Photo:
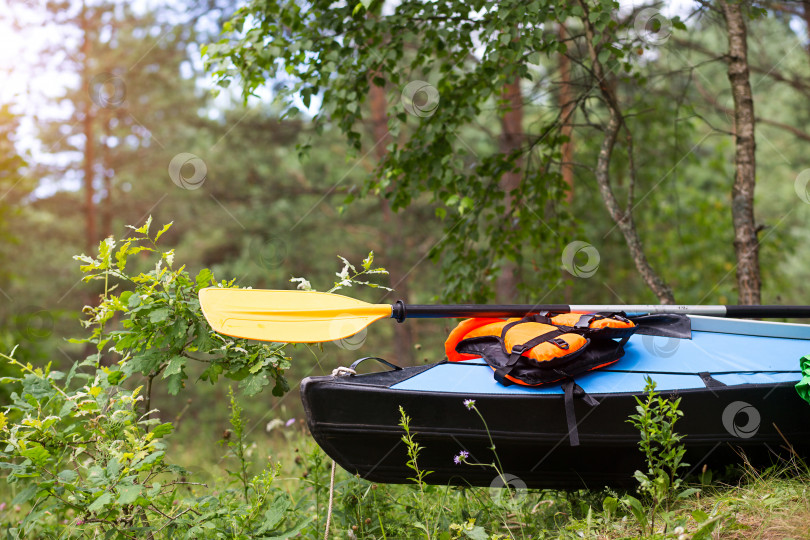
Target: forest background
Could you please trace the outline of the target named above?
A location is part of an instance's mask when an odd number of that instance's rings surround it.
[[[193,275],[205,268],[240,287],[295,288],[289,279],[304,276],[317,289],[329,289],[343,265],[338,255],[358,264],[370,251],[390,275],[379,282],[395,290],[351,289],[347,294],[375,302],[451,302],[694,303],[806,303],[810,167],[805,146],[810,142],[810,2],[640,4],[624,3],[472,2],[469,18],[453,1],[429,10],[419,3],[364,2],[346,5],[251,2],[239,11],[227,2],[4,1],[0,20],[6,52],[0,65],[5,81],[0,108],[0,352],[17,348],[17,359],[63,370],[97,352],[93,344],[68,341],[86,336],[80,312],[106,294],[100,282],[84,283],[75,254],[95,255],[104,237],[122,238],[151,217],[154,229],[173,223],[159,242]],[[301,409],[294,389],[303,376],[326,373],[361,356],[376,355],[405,365],[440,360],[450,321],[409,321],[406,325],[380,324],[352,340],[291,349],[290,393],[244,401],[254,439],[270,449],[286,440],[276,419],[301,425]],[[185,393],[173,396],[170,379],[154,378],[153,405],[190,445],[216,463],[229,412],[226,385],[197,381],[206,366],[188,363]],[[116,354],[102,350],[101,365],[115,365]]]

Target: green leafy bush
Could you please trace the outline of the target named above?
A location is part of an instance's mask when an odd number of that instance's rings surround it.
[[[221,376],[238,382],[244,393],[252,396],[273,382],[273,394],[282,395],[290,388],[283,374],[290,364],[283,344],[264,344],[226,337],[211,331],[201,312],[197,293],[206,286],[233,287],[233,282],[217,282],[207,268],[192,277],[183,266],[175,266],[173,250],[162,251],[157,244],[171,224],[150,235],[151,219],[118,244],[112,237],[101,241],[97,256],[78,255],[85,281],[102,280],[104,285],[98,305],[84,307],[89,336],[74,342],[88,344],[96,351],[64,372],[17,361],[13,354],[0,354],[16,373],[0,380],[0,384],[13,389],[0,419],[0,465],[15,495],[11,504],[26,509],[23,519],[6,525],[6,533],[9,538],[102,536],[109,538],[269,538],[283,530],[282,537],[296,534],[308,521],[292,522],[293,504],[289,496],[272,485],[281,465],[268,464],[256,477],[249,474],[240,408],[231,392],[231,423],[235,437],[227,442],[228,454],[240,463],[231,485],[226,476],[214,485],[197,483],[189,471],[166,461],[167,438],[174,426],[160,421],[151,406],[154,379],[166,379],[169,393],[177,395],[185,386],[189,361],[207,365],[199,379],[215,383]],[[369,255],[359,273],[347,260],[334,289],[349,285],[360,275],[386,272],[372,267],[373,255]],[[148,271],[132,271],[149,254],[154,262]]]

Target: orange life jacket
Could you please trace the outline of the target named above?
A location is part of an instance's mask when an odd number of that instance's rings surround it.
[[[621,313],[579,314],[575,313],[553,314],[545,312],[520,319],[501,319],[485,318],[464,320],[451,332],[445,344],[445,349],[448,359],[454,362],[482,357],[494,371],[496,380],[505,385],[516,384],[536,386],[564,380],[584,372],[611,365],[624,355],[623,346],[636,329],[636,325]]]

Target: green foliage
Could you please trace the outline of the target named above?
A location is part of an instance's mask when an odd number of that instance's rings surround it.
[[[391,136],[386,154],[365,191],[387,197],[395,210],[411,206],[426,193],[444,230],[444,238],[430,253],[444,265],[444,290],[452,297],[479,300],[487,296],[505,260],[521,262],[532,255],[529,247],[543,246],[544,254],[560,253],[570,225],[560,203],[566,191],[555,163],[563,139],[559,133],[559,118],[552,113],[532,120],[538,131],[530,136],[530,144],[502,152],[491,136],[481,133],[477,125],[498,121],[496,112],[509,109],[498,89],[518,78],[531,81],[542,76],[534,62],[566,47],[541,27],[575,14],[570,3],[558,2],[552,9],[537,2],[401,2],[393,13],[382,13],[382,2],[336,6],[328,1],[311,2],[304,8],[289,0],[273,2],[250,2],[225,25],[223,39],[204,48],[208,66],[223,87],[238,77],[246,97],[268,82],[280,78],[291,82],[277,94],[290,114],[299,95],[307,108],[313,95],[324,101],[314,118],[319,129],[334,121],[358,154],[362,147],[361,122],[367,115],[363,107],[372,86],[389,90],[387,129]],[[535,274],[549,277],[558,271],[553,256],[536,259]],[[506,192],[499,184],[505,174],[523,170],[524,179],[513,192]],[[415,105],[418,91],[436,93],[425,105]],[[600,7],[601,22],[608,23],[612,2]]]
[[[218,496],[212,489],[199,495],[185,488],[202,485],[185,479],[192,474],[184,468],[169,463],[166,458],[167,438],[174,426],[138,412],[141,386],[131,391],[110,382],[112,371],[102,367],[88,374],[83,368],[96,368],[91,360],[78,364],[68,374],[18,363],[12,356],[2,354],[3,358],[19,370],[19,377],[5,377],[1,383],[21,387],[6,409],[10,416],[0,415],[0,436],[5,448],[0,454],[0,467],[6,471],[8,481],[18,492],[11,504],[25,506],[28,510],[24,518],[5,530],[9,538],[27,538],[57,535],[61,538],[83,538],[90,534],[98,534],[108,538],[264,538],[273,533],[295,534],[306,523],[292,524],[289,497],[271,485],[279,470],[278,465],[246,480],[244,490],[223,489]]]
[[[174,268],[174,250],[161,251],[156,243],[172,224],[168,224],[150,237],[151,216],[142,227],[132,228],[135,235],[122,240],[120,246],[110,237],[101,242],[98,257],[82,255],[75,258],[82,262],[83,281],[102,280],[105,292],[98,306],[85,308],[86,317],[82,324],[91,330],[90,337],[74,341],[93,344],[98,352],[97,361],[105,351],[119,358],[116,369],[110,376],[117,383],[135,374],[146,376],[148,406],[153,380],[159,376],[165,380],[170,394],[175,395],[186,385],[188,362],[198,362],[206,366],[199,378],[214,384],[221,375],[239,382],[245,394],[254,396],[273,381],[273,395],[282,396],[290,387],[283,373],[290,364],[283,345],[258,343],[242,339],[233,339],[213,332],[202,315],[198,298],[199,289],[210,286],[233,287],[233,281],[217,283],[210,271],[204,268],[193,278],[184,267]],[[131,272],[130,260],[143,252],[153,254],[157,260],[152,270],[137,273]],[[108,331],[106,327],[116,317],[120,317],[122,329]]]
[[[420,530],[428,540],[432,537],[431,533],[435,536],[434,523],[432,523],[431,508],[426,495],[426,485],[424,479],[433,472],[419,469],[418,458],[422,448],[415,439],[415,435],[410,432],[410,418],[401,406],[399,407],[400,417],[399,426],[403,429],[404,433],[401,438],[406,447],[408,458],[406,465],[415,472],[415,476],[409,479],[418,486],[418,493],[414,493],[419,511],[421,521],[414,522],[414,527]]]
[[[678,470],[686,465],[682,460],[686,450],[682,442],[683,436],[674,431],[674,425],[684,413],[678,409],[681,398],[668,399],[655,392],[656,384],[650,377],[646,377],[645,400],[636,397],[637,404],[636,408],[637,414],[631,415],[628,420],[640,433],[639,447],[645,457],[648,469],[646,472],[636,471],[634,476],[639,483],[639,492],[648,499],[649,505],[646,509],[639,500],[629,495],[625,496],[622,501],[632,513],[643,530],[652,533],[655,529],[655,520],[660,507],[664,507],[664,519],[667,520],[671,504],[676,498],[685,498],[697,493],[698,489],[692,488],[681,491],[682,480],[678,475]]]
[[[236,479],[242,486],[245,502],[248,502],[249,496],[249,478],[248,471],[251,464],[248,460],[245,438],[244,424],[242,418],[242,409],[239,405],[234,395],[232,387],[229,387],[229,395],[231,415],[229,419],[232,429],[226,431],[224,437],[220,442],[228,448],[228,454],[237,461],[239,467],[237,471],[227,471],[229,476]]]
[[[16,494],[11,504],[28,507],[26,517],[6,530],[11,539],[53,535],[73,538],[95,533],[110,538],[269,538],[276,534],[292,537],[308,525],[308,519],[293,521],[294,506],[289,496],[272,485],[281,467],[270,463],[258,475],[251,475],[241,409],[231,389],[231,428],[227,442],[228,456],[237,460],[238,470],[228,472],[239,488],[223,484],[221,491],[186,479],[192,473],[166,460],[167,440],[175,426],[160,420],[150,405],[154,380],[161,374],[171,395],[183,389],[189,360],[207,365],[200,378],[215,383],[219,375],[240,381],[246,395],[255,395],[274,378],[276,394],[286,392],[284,344],[269,345],[229,339],[213,332],[202,317],[198,297],[199,289],[209,286],[232,287],[233,282],[216,282],[211,272],[204,268],[193,279],[182,266],[175,268],[173,250],[161,251],[157,244],[171,224],[151,234],[151,217],[118,244],[110,237],[101,242],[97,256],[78,255],[85,281],[103,281],[103,292],[97,306],[86,306],[84,325],[91,335],[75,342],[92,345],[97,352],[74,364],[67,373],[18,361],[13,355],[0,354],[15,373],[0,380],[0,384],[12,389],[11,402],[0,415],[0,466]],[[386,272],[373,266],[373,254],[368,255],[359,271],[346,259],[335,288],[354,285],[356,277]],[[147,272],[134,270],[148,254],[158,260]],[[192,485],[209,489],[195,491]],[[144,384],[132,385],[142,377]]]
[[[174,508],[180,470],[164,462],[165,446],[163,438],[171,432],[172,426],[144,416],[137,411],[141,388],[126,390],[109,382],[110,370],[103,368],[93,374],[78,370],[92,366],[91,362],[77,364],[68,374],[22,364],[3,353],[3,358],[19,370],[18,377],[5,377],[1,383],[18,386],[21,390],[12,393],[12,403],[6,407],[12,418],[2,431],[2,467],[7,470],[8,483],[20,487],[13,503],[30,505],[30,512],[9,534],[13,537],[30,537],[43,525],[60,528],[69,536],[80,533],[80,525],[91,524],[103,532],[112,531],[121,539],[145,531],[166,527],[173,530],[178,520],[187,522],[189,509],[198,505],[189,500]],[[82,385],[70,384],[75,381],[84,381]]]

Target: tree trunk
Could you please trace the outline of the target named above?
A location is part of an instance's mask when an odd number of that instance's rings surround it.
[[[503,95],[506,101],[506,105],[501,118],[502,131],[499,143],[501,153],[507,155],[519,149],[522,145],[524,137],[522,122],[523,116],[523,104],[520,86],[520,79],[516,76],[512,81],[506,84],[503,90]],[[505,304],[515,302],[517,298],[517,285],[519,281],[519,267],[513,262],[505,259],[496,282],[496,299],[498,303]],[[505,195],[505,217],[511,221],[511,215],[514,204],[512,192],[520,186],[522,173],[519,169],[507,171],[501,178],[500,185]],[[511,227],[511,223],[507,223],[506,227]]]
[[[806,39],[810,39],[810,0],[802,0],[802,19],[804,19],[804,23],[805,31],[807,34]],[[810,41],[808,41],[807,46],[807,52],[810,53]]]
[[[558,95],[558,102],[561,112],[561,134],[568,139],[562,146],[561,151],[562,164],[560,169],[563,181],[569,187],[566,196],[566,200],[569,205],[573,202],[574,178],[573,164],[574,144],[572,137],[573,129],[574,99],[571,84],[571,66],[570,59],[564,54],[559,54],[560,87]],[[567,32],[565,26],[561,23],[558,29],[558,37],[561,42],[567,38]]]
[[[91,78],[89,61],[90,55],[90,24],[88,18],[86,6],[83,2],[81,22],[83,37],[81,48],[82,56],[82,74],[84,95],[83,126],[83,131],[85,139],[84,156],[84,202],[86,245],[87,253],[92,253],[96,246],[97,238],[95,217],[93,171],[94,165],[94,139],[91,92],[90,83]]]
[[[402,235],[402,223],[398,215],[392,211],[387,199],[382,198],[380,203],[383,217],[383,227],[381,232],[383,243],[387,251],[386,266],[389,272],[391,287],[395,289],[398,298],[407,304],[409,300],[409,290],[407,277],[403,267],[405,246]],[[384,88],[376,85],[371,82],[369,92],[369,99],[376,157],[381,161],[387,153],[386,146],[390,137],[387,127],[387,106]],[[407,323],[394,325],[394,348],[398,359],[409,366],[415,364],[414,343],[412,326]]]
[[[632,215],[635,181],[635,173],[633,159],[632,137],[624,121],[614,89],[606,78],[606,74],[597,54],[593,27],[588,17],[588,9],[586,3],[580,0],[580,4],[586,13],[582,18],[585,28],[588,53],[592,63],[593,72],[609,112],[609,119],[605,129],[605,135],[599,153],[595,174],[597,183],[609,214],[622,233],[636,267],[645,282],[662,304],[675,304],[675,298],[670,288],[651,266],[646,258]],[[629,182],[626,208],[622,210],[611,187],[609,171],[612,154],[619,133],[623,126],[626,129],[629,161]]]
[[[104,122],[104,142],[102,146],[102,162],[104,189],[105,194],[103,211],[102,212],[102,225],[101,230],[105,238],[113,235],[112,228],[113,205],[112,180],[112,165],[111,160],[112,158],[109,146],[109,142],[111,138],[111,119],[110,115],[106,115]]]
[[[754,212],[754,200],[756,167],[755,156],[755,121],[753,100],[749,77],[747,50],[747,33],[743,15],[739,4],[722,1],[720,3],[727,27],[729,48],[728,55],[728,75],[734,100],[735,168],[735,179],[733,184],[731,205],[734,230],[734,242],[737,264],[738,303],[743,304],[759,304],[761,300],[761,278],[759,264],[759,247]]]
[[[560,170],[563,181],[567,185],[566,201],[570,209],[574,199],[574,180],[573,159],[574,151],[573,130],[573,115],[575,107],[571,82],[571,63],[569,57],[565,54],[559,54],[560,86],[558,96],[558,103],[561,113],[561,135],[567,138],[561,149],[561,161]],[[565,303],[573,304],[573,290],[571,282],[567,281],[564,292]],[[567,30],[561,21],[558,28],[558,39],[562,42],[567,38]]]

